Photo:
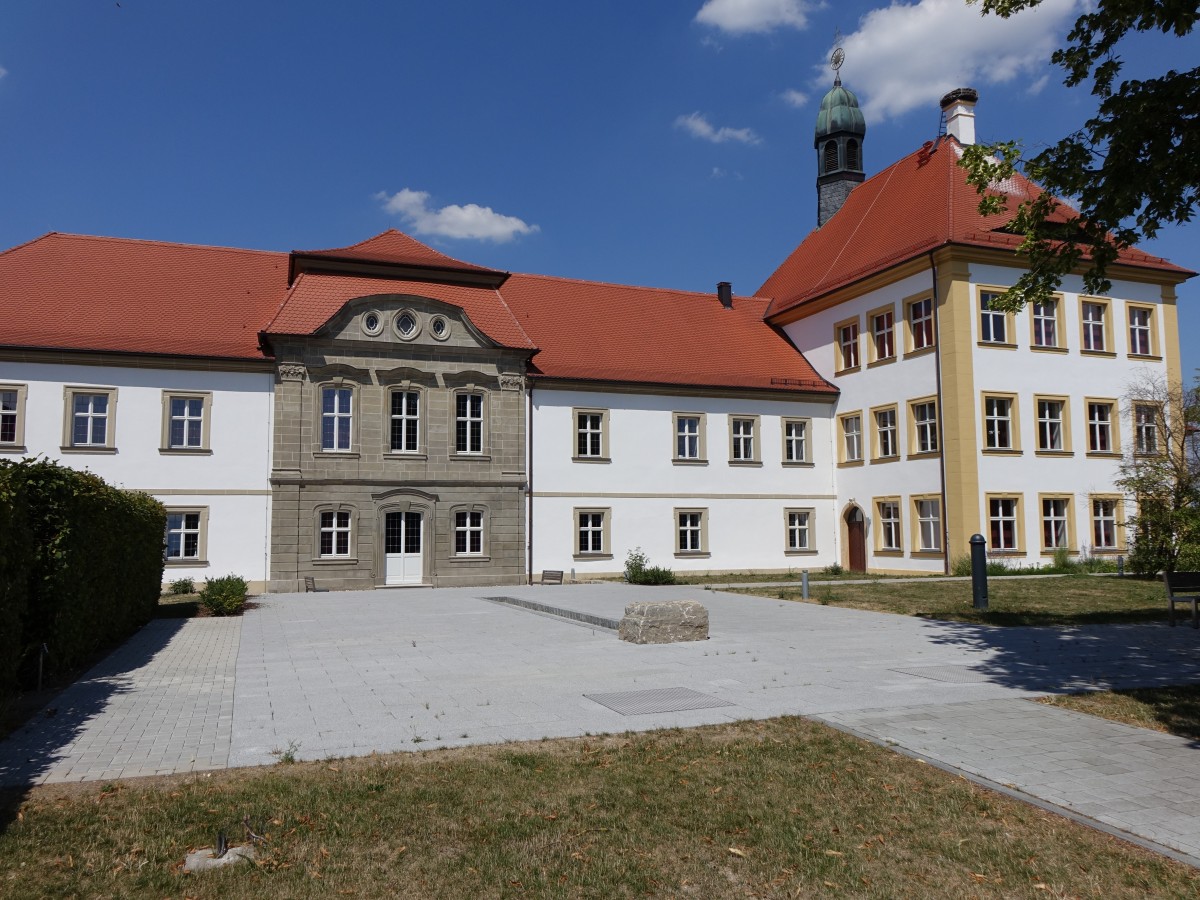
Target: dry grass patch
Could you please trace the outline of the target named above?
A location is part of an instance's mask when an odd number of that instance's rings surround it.
[[[789,718],[700,729],[335,761],[107,785],[38,788],[11,812],[7,832],[0,836],[0,894],[10,898],[55,896],[324,897],[811,897],[1194,897],[1200,889],[1200,873],[815,723]],[[197,876],[182,875],[177,866],[189,848],[211,845],[218,828],[235,835],[244,815],[270,840],[259,863]]]
[[[1042,578],[991,578],[988,583],[989,609],[981,612],[973,608],[970,581],[935,580],[897,583],[817,585],[811,588],[809,602],[905,615],[989,625],[1070,625],[1164,621],[1167,615],[1162,583],[1129,577],[1062,576]],[[802,600],[798,588],[733,589],[737,592],[788,600]]]
[[[1097,716],[1131,725],[1148,728],[1200,741],[1200,685],[1183,687],[1137,689],[1097,692],[1039,698],[1039,702]]]

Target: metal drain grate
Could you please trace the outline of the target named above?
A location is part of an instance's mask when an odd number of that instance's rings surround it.
[[[587,698],[624,716],[677,712],[734,706],[731,702],[686,688],[680,687],[597,694],[584,694]]]
[[[985,672],[981,672],[968,666],[950,665],[930,666],[890,670],[896,673],[924,678],[944,683],[967,684],[988,683],[993,680],[992,676]]]

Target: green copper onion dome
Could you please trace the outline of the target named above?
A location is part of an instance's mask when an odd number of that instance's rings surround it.
[[[839,78],[835,82],[834,86],[822,99],[817,119],[815,131],[814,147],[818,147],[823,139],[836,134],[848,134],[863,137],[866,132],[866,124],[857,99],[854,93],[843,87]]]

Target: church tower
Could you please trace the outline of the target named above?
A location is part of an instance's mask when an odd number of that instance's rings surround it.
[[[818,227],[824,225],[840,208],[854,187],[864,181],[863,158],[863,141],[866,131],[865,120],[855,95],[842,86],[839,70],[845,55],[840,47],[835,50],[830,63],[836,74],[833,88],[822,99],[816,123],[814,144],[818,158]]]

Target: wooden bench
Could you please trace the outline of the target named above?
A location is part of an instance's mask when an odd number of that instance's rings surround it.
[[[1200,572],[1192,571],[1179,571],[1166,574],[1164,578],[1166,589],[1170,625],[1175,626],[1175,604],[1191,604],[1192,628],[1200,628]]]
[[[326,592],[329,590],[316,588],[314,576],[304,576],[304,582],[305,592]]]
[[[540,585],[562,585],[564,572],[561,570],[542,570]]]

